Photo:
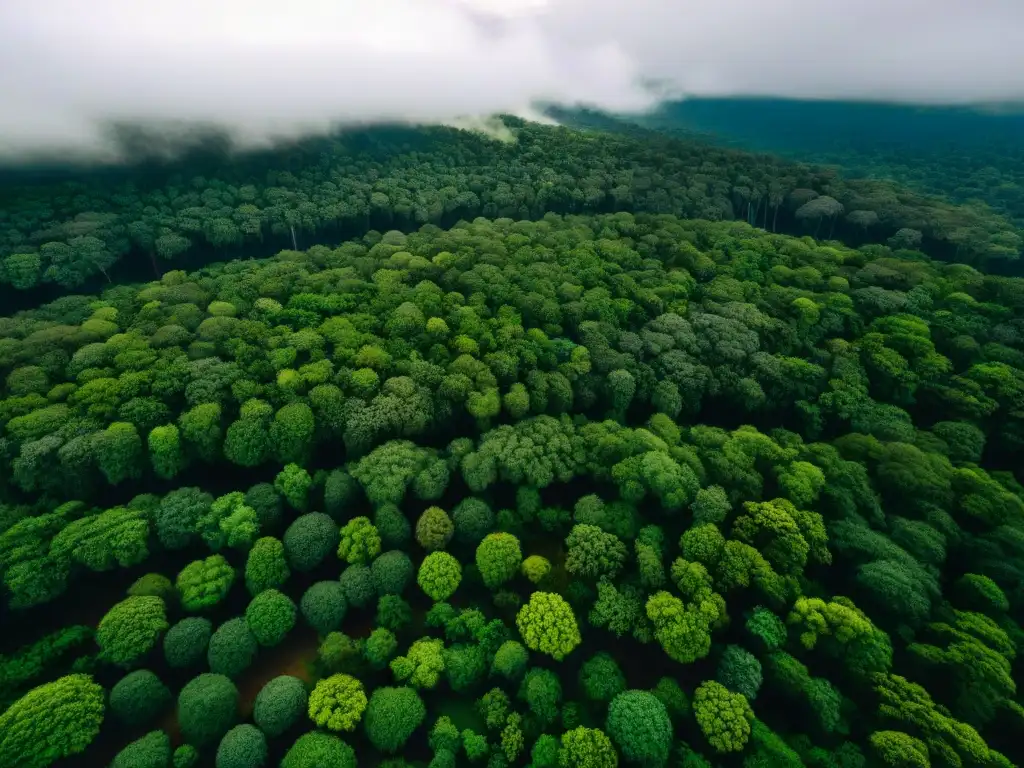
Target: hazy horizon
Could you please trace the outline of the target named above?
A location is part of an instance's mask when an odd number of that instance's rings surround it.
[[[522,113],[539,102],[631,113],[643,112],[670,98],[749,96],[920,104],[1024,104],[1024,4],[1007,0],[937,2],[864,0],[853,6],[781,0],[770,5],[749,0],[723,0],[711,7],[683,5],[677,0],[590,0],[295,0],[287,4],[266,0],[181,0],[174,4],[141,6],[127,0],[101,0],[85,5],[69,0],[53,0],[43,5],[14,0],[0,6],[0,25],[7,33],[0,66],[20,76],[0,82],[0,159],[72,156],[115,161],[122,150],[111,128],[121,125],[174,136],[200,127],[226,132],[242,147],[259,147],[283,139],[326,132],[339,125],[381,122],[442,123],[500,113]]]

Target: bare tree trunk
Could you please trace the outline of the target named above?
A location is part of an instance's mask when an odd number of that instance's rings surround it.
[[[294,227],[293,225],[290,225],[290,229],[293,246],[293,250],[298,250],[296,237]]]
[[[777,215],[779,206],[778,204],[774,206],[773,217],[773,222],[772,231],[774,234],[777,230]]]
[[[769,206],[768,201],[765,201],[762,230],[763,229],[767,231],[767,218]]]
[[[836,216],[833,216],[830,221],[829,239],[832,239],[834,229],[834,225],[836,220]]]

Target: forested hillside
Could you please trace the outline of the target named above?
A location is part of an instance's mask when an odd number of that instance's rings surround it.
[[[1020,105],[1000,110],[835,102],[791,101],[772,99],[695,99],[665,105],[652,115],[636,119],[647,127],[688,136],[698,133],[734,147],[781,154],[799,161],[839,165],[847,174],[893,180],[920,190],[962,201],[980,200],[1013,219],[1018,227],[1024,227],[1024,111]]]
[[[109,258],[142,258],[149,251],[164,270],[203,252],[223,260],[190,273],[172,268],[155,281],[69,297],[0,320],[0,768],[348,768],[370,766],[1002,768],[1023,762],[1024,714],[1016,683],[1024,650],[1024,281],[932,259],[918,248],[979,260],[1015,237],[1004,219],[880,185],[730,151],[520,125],[519,142],[503,145],[440,129],[395,137],[345,165],[325,153],[321,164],[180,180],[167,187],[32,188],[7,208],[7,270],[30,265],[23,283],[85,279],[98,262],[82,263],[82,238]],[[270,260],[250,256],[252,243],[377,228],[343,243],[283,251]],[[772,233],[772,225],[849,238],[857,247]],[[546,209],[627,209],[603,215],[537,216]],[[391,228],[481,212],[450,227]],[[414,134],[428,146],[388,154]],[[66,223],[81,210],[86,235]]]
[[[1022,240],[1012,223],[981,204],[953,204],[887,182],[843,179],[836,171],[644,132],[640,135],[574,131],[505,118],[516,139],[508,143],[452,128],[380,128],[346,133],[332,139],[305,141],[281,150],[176,165],[46,174],[8,170],[0,181],[0,297],[21,309],[75,290],[96,290],[106,281],[152,279],[168,269],[197,267],[218,259],[271,255],[283,248],[335,243],[373,229],[410,231],[427,222],[447,227],[462,218],[489,217],[537,218],[546,213],[649,212],[718,220],[743,219],[770,231],[836,238],[852,246],[895,239],[935,257],[1000,270],[1019,258]]]

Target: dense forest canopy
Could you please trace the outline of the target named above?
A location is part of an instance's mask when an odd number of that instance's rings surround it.
[[[65,298],[1,319],[0,562],[4,590],[0,767],[50,766],[347,768],[351,766],[743,766],[1004,768],[1023,762],[1024,713],[1016,686],[1024,640],[1024,494],[1017,457],[1024,446],[1024,281],[929,258],[914,238],[852,246],[775,233],[742,221],[624,212],[517,219],[492,211],[447,229],[375,230],[339,244],[166,272],[156,281]],[[562,142],[568,168],[592,146],[634,147],[618,137],[544,130],[545,141]],[[439,130],[426,135],[508,153],[540,153],[525,126],[514,149]],[[687,161],[678,159],[642,194],[668,202]],[[531,213],[522,188],[496,181],[469,194],[501,193]],[[707,175],[732,173],[745,156],[723,151]],[[193,193],[220,205],[212,178]],[[416,187],[394,187],[394,199],[416,200]],[[736,207],[735,191],[721,186],[719,202]],[[594,191],[614,173],[594,167]]]
[[[713,220],[744,220],[770,231],[837,239],[849,245],[905,241],[933,257],[999,270],[1014,269],[1022,247],[1021,233],[1010,220],[981,203],[953,203],[888,182],[847,178],[834,170],[647,132],[576,131],[505,118],[516,139],[510,142],[451,128],[378,128],[347,132],[333,138],[299,142],[272,152],[206,159],[201,163],[55,174],[7,172],[0,181],[0,295],[18,309],[77,290],[99,288],[102,282],[153,278],[168,269],[197,267],[210,261],[235,256],[268,256],[285,247],[301,247],[361,236],[371,229],[411,231],[428,222],[449,227],[461,218],[489,217],[538,218],[548,212],[560,214],[626,212],[662,213]]]
[[[912,187],[960,201],[980,200],[1010,217],[1018,227],[1024,226],[1024,109],[1021,105],[987,106],[983,108],[951,107],[769,99],[695,99],[665,104],[651,115],[631,118],[648,127],[673,133],[698,134],[735,147],[777,153],[805,162],[835,164],[854,175],[895,180]]]
[[[0,70],[0,154],[0,768],[1016,768],[1024,763],[1024,267],[1024,2],[810,3],[578,0],[94,1],[80,4],[0,3]]]

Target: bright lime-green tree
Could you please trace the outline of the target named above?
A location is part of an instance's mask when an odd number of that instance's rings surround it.
[[[532,650],[545,653],[560,661],[581,643],[581,638],[574,614],[568,603],[560,595],[544,592],[534,592],[527,603],[519,610],[516,619],[517,626],[526,646]]]
[[[338,732],[352,731],[359,723],[367,706],[367,698],[361,682],[352,676],[344,674],[336,674],[319,681],[309,696],[308,705],[308,713],[311,720],[319,726]]]
[[[94,682],[90,675],[73,674],[35,688],[17,700],[0,715],[0,768],[45,768],[60,759],[83,752],[98,734],[104,718],[104,693],[102,687]]]
[[[709,744],[719,753],[740,752],[746,744],[750,736],[753,713],[746,699],[740,694],[731,692],[719,683],[712,681],[706,681],[699,686],[694,694],[693,709],[696,720]]]

